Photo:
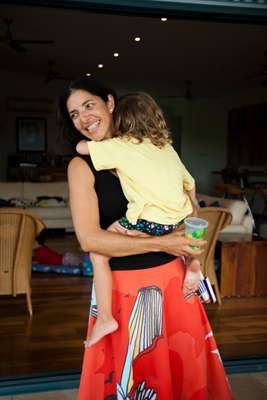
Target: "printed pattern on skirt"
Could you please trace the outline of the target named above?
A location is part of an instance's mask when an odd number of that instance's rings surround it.
[[[113,271],[113,314],[119,324],[119,329],[112,334],[105,337],[95,345],[85,350],[78,400],[216,400],[229,400],[233,398],[216,344],[204,310],[197,296],[185,301],[182,292],[182,284],[184,277],[184,267],[180,258],[169,263],[158,267],[141,270]],[[94,289],[92,295],[88,332],[91,330],[97,316],[97,310]]]

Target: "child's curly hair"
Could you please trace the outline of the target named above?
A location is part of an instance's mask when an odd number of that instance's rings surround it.
[[[171,135],[162,112],[157,104],[149,94],[141,92],[132,93],[122,96],[119,100],[114,112],[115,136],[119,137],[134,138],[138,140],[138,142],[142,142],[144,138],[149,138],[154,145],[160,148],[164,147],[168,143],[172,143]]]

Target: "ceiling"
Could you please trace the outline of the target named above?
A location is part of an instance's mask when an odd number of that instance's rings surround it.
[[[50,59],[55,63],[53,70],[59,76],[72,78],[88,72],[102,80],[112,81],[122,85],[140,86],[149,82],[151,86],[158,87],[162,95],[181,95],[185,90],[185,80],[193,81],[192,90],[196,93],[206,95],[219,95],[233,90],[237,90],[259,85],[267,76],[267,56],[263,56],[267,49],[267,26],[233,23],[211,22],[170,19],[162,23],[159,17],[128,16],[97,13],[92,13],[87,10],[77,10],[11,5],[0,5],[0,37],[5,35],[5,25],[1,18],[13,18],[11,29],[14,39],[44,39],[53,40],[54,44],[45,45],[29,44],[23,46],[28,50],[22,54],[16,52],[4,43],[0,43],[0,69],[39,76],[43,79],[47,76]],[[140,36],[142,40],[138,44],[132,40],[136,36]],[[103,62],[104,68],[100,70],[96,65]],[[112,57],[115,51],[120,53],[118,58]],[[171,89],[166,93],[166,86]]]

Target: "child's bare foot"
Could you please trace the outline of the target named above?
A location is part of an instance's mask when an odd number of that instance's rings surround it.
[[[200,276],[200,270],[196,272],[193,272],[189,270],[187,270],[184,281],[183,286],[183,291],[184,297],[188,296],[191,293],[193,293],[197,291],[199,286]]]
[[[90,347],[95,344],[105,336],[109,334],[110,334],[118,329],[118,323],[114,318],[107,320],[105,320],[98,318],[93,328],[89,337],[84,342],[85,348]]]

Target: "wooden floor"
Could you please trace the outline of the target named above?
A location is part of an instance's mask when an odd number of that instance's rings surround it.
[[[27,312],[25,296],[21,295],[16,298],[9,296],[0,296],[0,377],[77,370],[81,368],[83,349],[83,341],[85,336],[88,316],[91,285],[91,279],[86,277],[70,277],[54,274],[34,273],[32,279],[33,318],[30,319]],[[267,356],[267,298],[259,297],[257,298],[238,298],[224,299],[222,306],[213,305],[205,306],[223,359],[230,359]],[[65,244],[69,242],[65,240]]]

